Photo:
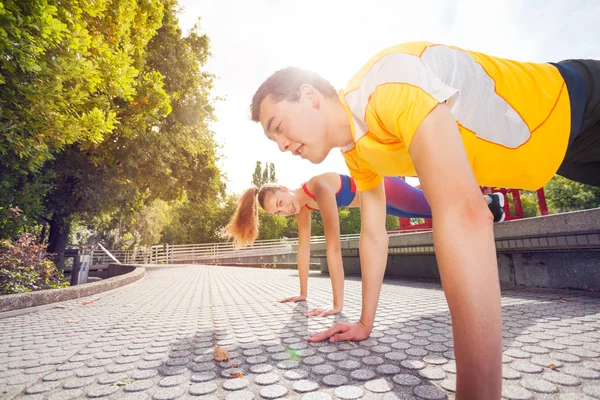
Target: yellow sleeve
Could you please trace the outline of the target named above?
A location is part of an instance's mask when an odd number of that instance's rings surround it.
[[[354,179],[357,187],[359,191],[367,191],[372,189],[379,185],[383,179],[382,175],[377,174],[367,162],[359,158],[356,152],[356,148],[343,153],[345,161],[351,175]]]
[[[389,133],[389,137],[379,137],[381,141],[400,139],[408,149],[416,132],[422,122],[441,101],[419,87],[404,83],[387,83],[377,87],[370,98],[365,117],[367,125],[376,124],[380,125],[384,131]]]

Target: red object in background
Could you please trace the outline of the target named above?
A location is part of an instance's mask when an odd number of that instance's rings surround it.
[[[504,210],[506,214],[505,221],[525,218],[521,201],[520,190],[507,188],[495,188],[482,186],[480,188],[483,194],[502,193],[505,198]],[[411,224],[411,218],[399,217],[399,227],[393,231],[409,232],[422,230],[427,231],[432,229],[432,220],[429,218],[425,218],[423,223],[415,224]],[[542,187],[537,192],[540,210],[541,215],[548,215],[548,210],[544,191]],[[509,192],[512,196],[515,216],[511,214],[508,199]]]

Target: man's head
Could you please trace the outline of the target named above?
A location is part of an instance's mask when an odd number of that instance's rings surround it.
[[[259,88],[253,98],[251,106],[252,120],[261,124],[267,137],[277,143],[281,151],[291,151],[294,155],[298,155],[314,163],[321,163],[332,148],[329,139],[330,130],[332,125],[331,112],[328,108],[328,104],[338,99],[336,91],[330,83],[313,72],[292,67],[275,72]]]

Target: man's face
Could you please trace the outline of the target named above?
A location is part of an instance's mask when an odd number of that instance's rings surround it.
[[[276,103],[269,95],[262,102],[260,108],[260,122],[267,137],[276,142],[281,152],[290,151],[294,154],[315,164],[319,164],[324,160],[331,149],[327,147],[327,125],[324,112],[320,107],[320,99],[317,91],[308,85],[302,85],[300,101],[296,102],[285,100]]]

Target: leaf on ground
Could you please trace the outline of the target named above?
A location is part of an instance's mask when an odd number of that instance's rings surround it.
[[[85,301],[81,303],[83,304],[81,305],[93,304],[94,302],[95,301],[91,301],[87,302],[89,301]]]
[[[114,385],[119,387],[124,386],[130,383],[134,382],[134,380],[130,378],[127,377],[123,379],[123,380],[115,382]]]
[[[217,361],[227,361],[231,358],[228,352],[224,349],[218,346],[216,346],[214,352],[214,360]]]
[[[554,364],[550,364],[548,367],[552,370],[556,370],[557,368],[558,367]]]
[[[230,376],[236,378],[243,378],[243,376],[244,376],[242,372],[236,371],[234,371],[230,373]]]
[[[238,363],[232,363],[230,366],[230,368],[237,368],[241,365]]]

